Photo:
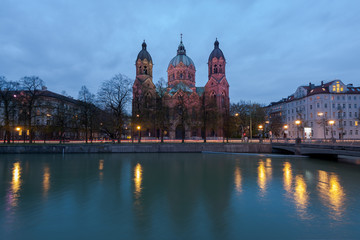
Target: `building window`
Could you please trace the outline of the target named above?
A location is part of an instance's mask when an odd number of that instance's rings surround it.
[[[352,135],[353,131],[351,130],[350,129],[349,134]]]
[[[326,104],[325,102],[324,107],[327,108],[327,103]]]
[[[310,105],[310,109],[312,109],[312,105]]]
[[[349,117],[352,117],[352,112],[349,112]]]
[[[346,126],[346,121],[344,121],[343,124],[343,126]]]
[[[357,108],[357,104],[354,104],[354,108]]]
[[[313,127],[313,122],[311,122],[311,127]]]
[[[355,117],[359,117],[358,116],[357,112],[354,113]]]
[[[310,113],[310,118],[313,118],[313,113]]]
[[[345,109],[346,108],[346,104],[343,104],[343,108]]]
[[[358,130],[355,130],[355,135],[358,135]]]
[[[349,108],[351,108],[351,104],[349,104]]]
[[[321,107],[320,106],[319,102],[318,104],[317,102],[317,108]]]
[[[335,108],[335,104],[333,102],[332,107],[333,108]]]
[[[349,125],[352,126],[353,126],[353,122],[351,121],[349,121]]]
[[[351,100],[351,96],[348,96],[348,100]]]
[[[346,117],[346,112],[343,112],[343,117]]]

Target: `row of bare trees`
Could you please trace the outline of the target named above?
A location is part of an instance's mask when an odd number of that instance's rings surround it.
[[[123,125],[128,117],[128,104],[131,98],[131,80],[123,75],[119,74],[103,82],[100,89],[96,95],[90,92],[86,86],[82,86],[77,100],[67,96],[67,97],[49,92],[45,87],[43,80],[36,76],[26,76],[17,81],[9,81],[4,76],[0,76],[0,126],[4,142],[10,143],[14,138],[16,126],[21,126],[22,135],[27,138],[31,144],[35,138],[51,139],[56,138],[61,141],[65,139],[65,133],[71,131],[75,139],[80,139],[81,131],[86,142],[92,140],[95,132],[99,133],[102,132],[111,138],[120,140],[122,132]],[[38,120],[40,119],[46,119],[46,123]]]

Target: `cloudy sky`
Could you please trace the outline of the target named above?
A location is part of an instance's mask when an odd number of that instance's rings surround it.
[[[37,75],[44,80],[49,90],[59,93],[64,90],[70,95],[76,98],[82,85],[86,85],[92,92],[96,93],[102,81],[110,78],[119,72],[135,79],[135,59],[141,48],[141,43],[145,39],[154,63],[153,79],[155,83],[161,76],[166,79],[168,62],[175,56],[181,32],[188,56],[192,58],[196,66],[196,78],[197,86],[204,86],[207,80],[207,61],[217,36],[227,61],[226,75],[230,86],[230,98],[233,103],[241,100],[254,101],[266,104],[276,101],[293,93],[299,85],[306,85],[310,82],[318,84],[323,80],[327,82],[336,78],[360,86],[360,1],[356,0],[283,0],[239,0],[231,1],[219,0],[191,1],[147,0],[137,1],[105,0],[101,1],[79,0],[0,0],[0,75],[6,76],[8,80],[17,80],[26,75]]]

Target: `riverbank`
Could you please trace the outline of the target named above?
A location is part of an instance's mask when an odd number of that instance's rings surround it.
[[[0,145],[0,153],[14,153],[18,154],[25,153],[80,153],[189,153],[212,152],[248,153],[271,153],[272,149],[271,144],[254,144],[222,143],[166,143],[146,144],[148,143],[136,144],[129,143],[125,144],[38,144]]]

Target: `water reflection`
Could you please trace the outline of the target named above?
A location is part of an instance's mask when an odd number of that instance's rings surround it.
[[[307,218],[310,216],[307,216],[307,209],[309,201],[309,195],[307,191],[307,186],[303,176],[301,175],[297,175],[295,178],[295,185],[294,198],[296,205],[296,207],[298,211],[301,218]]]
[[[239,166],[236,166],[234,176],[234,180],[235,188],[238,193],[241,193],[242,191],[242,180],[241,171]]]
[[[137,163],[134,170],[134,179],[135,193],[136,197],[139,197],[142,189],[142,167],[140,163]]]
[[[291,164],[289,162],[285,162],[284,164],[283,171],[283,177],[284,189],[287,191],[288,195],[291,191],[292,181],[292,171]]]
[[[17,206],[19,197],[20,196],[19,192],[21,187],[21,175],[22,169],[20,163],[21,162],[15,162],[13,165],[12,174],[11,191],[9,195],[10,205],[14,207]]]
[[[50,188],[50,170],[49,166],[46,165],[44,168],[43,179],[43,190],[44,196],[47,196],[47,194]]]
[[[268,180],[266,181],[269,181],[271,179],[272,175],[272,162],[270,158],[267,158],[266,161],[266,173]]]
[[[258,164],[258,184],[260,189],[260,193],[263,197],[266,193],[266,180],[267,178],[266,173],[265,164],[261,159]]]
[[[331,210],[329,213],[330,217],[335,220],[341,220],[343,216],[344,210],[344,201],[346,200],[346,196],[344,192],[343,188],[340,183],[339,179],[337,175],[333,173],[328,173],[324,171],[320,170],[318,171],[319,175],[318,188],[320,197],[325,205]]]
[[[104,161],[102,158],[99,162],[99,171],[100,169],[99,176],[100,180],[103,180],[103,171],[102,171],[104,167]]]

